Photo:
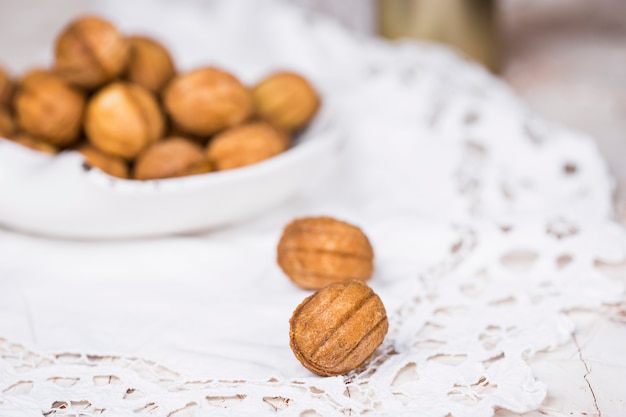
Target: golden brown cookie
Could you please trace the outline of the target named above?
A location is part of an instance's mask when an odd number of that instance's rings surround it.
[[[356,226],[328,217],[310,217],[295,220],[286,226],[277,247],[277,262],[288,277],[299,286],[306,289],[319,289],[331,283],[352,280],[366,281],[371,277],[373,270],[373,261],[374,255],[372,247],[366,235]]]
[[[290,346],[296,357],[307,369],[321,376],[342,375],[362,365],[383,341],[388,329],[388,322],[385,308],[380,298],[365,284],[358,280],[331,284],[321,289],[303,301],[295,310],[290,320]]]

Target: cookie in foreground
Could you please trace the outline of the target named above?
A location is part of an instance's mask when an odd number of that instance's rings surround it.
[[[290,346],[296,357],[307,369],[321,376],[333,376],[345,374],[363,364],[382,343],[388,330],[388,321],[385,308],[379,296],[365,284],[359,281],[349,281],[328,285],[307,298],[296,308],[290,320]]]

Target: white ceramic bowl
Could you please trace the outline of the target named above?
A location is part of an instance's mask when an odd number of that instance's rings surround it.
[[[321,112],[298,139],[296,145],[282,154],[251,166],[225,171],[172,179],[141,181],[116,179],[98,170],[85,167],[82,156],[75,152],[64,152],[54,157],[34,151],[4,139],[0,139],[0,224],[13,229],[41,235],[77,239],[110,239],[146,237],[203,231],[231,224],[258,214],[281,203],[309,181],[334,158],[339,132],[326,113]]]

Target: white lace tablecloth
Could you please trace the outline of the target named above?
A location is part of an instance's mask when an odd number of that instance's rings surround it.
[[[521,413],[539,409],[559,388],[535,377],[529,363],[536,355],[574,341],[577,329],[568,313],[580,310],[617,318],[623,313],[624,285],[600,271],[597,265],[618,262],[626,255],[626,234],[612,219],[612,180],[592,141],[531,115],[503,83],[449,51],[433,45],[406,43],[397,45],[351,35],[317,16],[274,2],[149,3],[137,2],[102,2],[98,10],[113,19],[124,31],[153,33],[171,47],[183,69],[207,63],[228,68],[249,83],[276,68],[290,68],[306,74],[317,84],[342,127],[344,139],[338,164],[285,204],[257,218],[207,234],[135,241],[97,242],[60,241],[0,230],[0,416],[165,416],[246,415],[319,416],[366,415],[484,417],[506,410]],[[375,273],[370,284],[386,304],[391,326],[384,343],[364,367],[344,376],[325,378],[310,374],[295,358],[288,346],[288,320],[294,308],[310,293],[296,288],[275,265],[275,247],[283,226],[297,215],[330,215],[361,226],[370,238],[376,254]],[[615,366],[626,366],[626,362],[607,342],[607,360],[622,358]],[[551,410],[550,416],[577,410]]]

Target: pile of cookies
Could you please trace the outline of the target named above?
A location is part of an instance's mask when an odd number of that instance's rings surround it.
[[[222,69],[211,67],[198,68],[185,73],[178,73],[170,52],[157,40],[143,36],[125,36],[110,22],[98,16],[85,16],[72,21],[56,38],[53,68],[32,70],[14,80],[0,67],[0,136],[42,152],[55,153],[64,150],[78,151],[83,155],[88,166],[95,167],[115,177],[142,180],[176,177],[237,168],[256,163],[274,156],[288,149],[294,136],[312,120],[321,105],[319,95],[310,82],[298,73],[285,71],[271,74],[252,86],[246,86],[234,75]]]

